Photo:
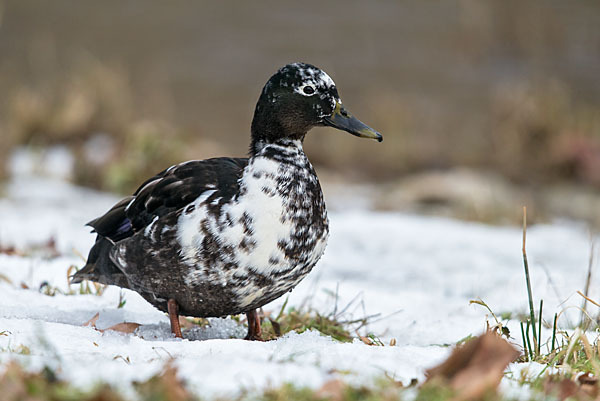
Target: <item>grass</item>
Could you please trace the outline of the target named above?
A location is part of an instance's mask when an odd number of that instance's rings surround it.
[[[577,291],[584,300],[581,310],[581,320],[577,326],[571,329],[560,329],[558,322],[559,318],[563,311],[554,314],[551,324],[543,321],[543,299],[539,303],[539,308],[536,312],[530,280],[530,273],[526,250],[526,232],[527,228],[526,209],[523,209],[523,242],[522,251],[529,310],[527,315],[520,316],[520,334],[523,344],[523,352],[518,362],[535,362],[545,365],[541,371],[533,375],[525,374],[519,377],[512,377],[521,386],[527,386],[536,392],[553,393],[571,391],[573,399],[588,399],[589,391],[598,392],[597,378],[600,377],[600,337],[598,333],[598,323],[585,309],[587,303],[600,307],[600,304],[587,296],[594,257],[590,256],[585,288],[585,293]],[[505,327],[486,303],[480,300],[470,302],[486,307],[496,322],[494,328],[504,331]],[[546,328],[552,328],[551,336],[545,340],[542,336],[542,327],[545,323]],[[585,383],[580,377],[588,378],[593,384]],[[592,323],[596,328],[593,332],[587,331]],[[506,318],[511,318],[514,314],[506,314]],[[590,336],[595,338],[590,341]]]
[[[407,387],[383,375],[369,386],[352,385],[337,379],[330,380],[318,389],[297,386],[289,382],[277,387],[270,387],[261,391],[245,391],[235,397],[218,397],[216,401],[340,401],[397,401],[404,400],[427,401],[445,401],[456,400],[454,392],[447,387],[436,384],[428,384],[418,387],[412,383]],[[132,400],[106,383],[99,383],[86,391],[60,378],[58,373],[47,367],[38,372],[28,372],[20,365],[14,361],[7,364],[0,376],[0,387],[3,393],[3,401],[19,401],[23,400],[42,401],[125,401]],[[191,394],[182,380],[178,378],[177,368],[169,361],[160,373],[153,376],[146,380],[132,383],[135,399],[145,401],[198,401],[202,399]],[[508,401],[509,399],[497,394],[491,393],[483,397],[481,401]],[[535,389],[528,399],[533,400],[546,399],[542,389]]]
[[[10,353],[22,355],[30,355],[31,353],[31,349],[23,344],[20,344],[15,347],[8,345],[10,346],[4,347],[0,347],[0,352]]]
[[[263,339],[268,340],[275,339],[293,331],[299,333],[309,330],[314,330],[318,331],[324,335],[330,336],[338,341],[349,342],[354,339],[349,328],[355,323],[366,324],[366,320],[348,321],[341,320],[333,312],[329,314],[323,315],[311,307],[301,307],[298,309],[292,306],[286,310],[289,298],[286,299],[277,315],[271,317],[271,313],[263,314],[262,331],[263,329]]]
[[[88,390],[82,390],[63,380],[59,379],[57,373],[47,367],[38,373],[27,373],[17,362],[10,362],[0,377],[0,389],[3,389],[3,401],[33,400],[40,401],[101,401],[122,401],[129,400],[123,394],[106,384],[99,384]],[[222,401],[285,401],[289,400],[308,401],[335,400],[403,400],[402,385],[383,377],[374,387],[353,386],[337,380],[328,382],[318,390],[298,386],[288,383],[259,392],[246,392],[232,398],[218,398]],[[189,393],[184,384],[177,376],[177,371],[172,363],[167,363],[162,372],[144,381],[132,383],[137,398],[144,401],[190,401],[199,399]],[[428,388],[424,393],[424,397],[416,399],[431,400],[429,396],[435,391]],[[450,393],[439,390],[434,393],[439,395]]]
[[[308,297],[299,307],[288,307],[288,297],[283,303],[277,314],[261,311],[261,323],[263,334],[263,339],[268,340],[275,339],[290,332],[302,333],[308,330],[315,330],[340,342],[351,342],[358,339],[369,345],[384,345],[376,335],[368,332],[360,334],[361,330],[366,329],[369,323],[380,315],[363,316],[356,319],[350,312],[358,303],[359,298],[355,297],[343,307],[338,307],[339,297],[337,292],[328,292],[335,302],[333,309],[327,313],[322,313],[310,305]]]
[[[347,327],[347,323],[337,320],[331,316],[325,316],[314,310],[297,310],[292,307],[285,313],[280,313],[277,317],[264,319],[262,324],[263,334],[263,338],[267,340],[278,338],[287,333],[292,332],[302,333],[308,330],[316,330],[325,335],[330,336],[338,341],[349,342],[355,339]]]
[[[560,331],[558,325],[558,313],[554,314],[551,339],[546,342],[546,352],[542,352],[543,299],[539,302],[538,321],[536,326],[534,303],[532,294],[526,250],[526,239],[527,219],[526,208],[523,208],[523,245],[522,249],[529,308],[529,318],[524,322],[520,322],[521,334],[524,347],[523,360],[546,363],[548,367],[562,367],[565,371],[584,372],[590,372],[600,376],[600,353],[598,347],[598,336],[594,341],[593,347],[589,342],[586,333],[589,323],[593,321],[585,311],[585,302],[589,300],[593,303],[598,304],[579,291],[579,294],[585,299],[582,308],[582,318],[578,327],[570,334],[566,331]],[[586,294],[589,286],[593,261],[592,255],[589,262],[586,283]]]

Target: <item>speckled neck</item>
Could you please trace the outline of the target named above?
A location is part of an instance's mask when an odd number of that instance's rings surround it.
[[[251,152],[253,157],[262,156],[277,159],[291,157],[296,157],[301,154],[303,158],[305,156],[303,150],[303,139],[280,138],[280,139],[270,142],[263,141],[259,140],[253,143]]]

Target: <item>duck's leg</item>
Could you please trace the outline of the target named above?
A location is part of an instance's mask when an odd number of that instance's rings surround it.
[[[170,318],[171,332],[178,338],[183,338],[182,335],[180,326],[179,322],[178,305],[174,298],[169,299],[167,304],[168,310],[169,320]]]
[[[255,341],[263,341],[262,337],[260,321],[256,309],[253,310],[246,313],[248,325],[248,332],[245,338],[246,340]]]

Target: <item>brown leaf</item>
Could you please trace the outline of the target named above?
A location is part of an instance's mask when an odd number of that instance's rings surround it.
[[[8,255],[18,255],[18,253],[15,247],[13,246],[3,247],[5,246],[0,246],[0,253]]]
[[[81,326],[89,326],[95,329],[100,332],[104,333],[105,331],[110,330],[130,334],[134,332],[141,324],[136,323],[128,322],[119,323],[107,328],[103,329],[99,329],[96,327],[96,323],[99,318],[99,311],[88,321]]]
[[[328,380],[316,393],[315,396],[316,399],[329,399],[333,401],[340,401],[345,399],[345,394],[346,384],[342,381],[338,379]]]
[[[549,377],[544,384],[544,393],[550,395],[556,396],[558,400],[562,401],[577,394],[578,392],[578,385],[573,381],[569,379],[565,378],[557,381],[554,377]]]
[[[268,318],[272,326],[274,331],[277,336],[281,336],[281,327],[280,323],[273,319],[271,319],[270,317]]]
[[[587,384],[582,384],[580,387],[580,392],[586,395],[595,400],[598,399],[599,391],[598,392],[598,387],[597,385]]]
[[[0,281],[3,281],[9,283],[7,284],[12,284],[12,281],[7,275],[0,273]]]
[[[359,339],[365,344],[370,346],[374,345],[372,340],[367,337],[359,335],[358,334]]]
[[[589,373],[584,373],[577,378],[577,380],[580,384],[580,391],[586,394],[592,398],[597,399],[598,395],[599,395],[598,378]]]
[[[130,334],[134,332],[141,325],[137,323],[127,322],[122,322],[124,323],[119,323],[110,327],[106,328],[107,329],[97,330],[103,333],[108,330],[109,330]]]
[[[92,317],[92,318],[82,325],[83,326],[89,326],[93,328],[96,328],[96,323],[99,317],[99,312]]]
[[[590,372],[580,375],[577,379],[578,382],[583,385],[584,384],[597,385],[598,381],[598,378],[589,373]]]
[[[435,381],[450,386],[456,393],[456,400],[471,400],[480,398],[490,391],[495,391],[503,376],[504,371],[509,363],[513,361],[519,356],[519,352],[506,341],[491,332],[487,332],[479,337],[470,341],[455,349],[446,361],[426,372],[427,382]]]
[[[161,374],[153,377],[142,383],[134,383],[142,399],[163,399],[167,401],[188,401],[193,399],[192,397],[186,389],[184,382],[177,377],[177,370],[172,361],[165,366],[165,368]]]
[[[579,400],[598,399],[599,392],[598,385],[598,378],[589,373],[585,373],[578,376],[576,380],[573,380],[556,375],[548,376],[544,383],[544,393],[555,397],[561,401],[570,398],[578,399]]]
[[[182,316],[179,316],[179,322],[181,329],[187,329],[198,326],[191,321]]]

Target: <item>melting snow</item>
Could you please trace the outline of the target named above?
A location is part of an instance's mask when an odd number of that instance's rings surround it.
[[[245,332],[230,319],[211,319],[211,327],[188,330],[187,339],[178,340],[171,337],[167,318],[135,293],[125,290],[126,306],[118,308],[120,289],[109,286],[103,295],[44,295],[37,290],[43,282],[67,291],[66,271],[71,264],[84,265],[73,249],[85,255],[95,238],[83,224],[107,210],[118,198],[69,185],[62,181],[22,175],[10,182],[0,203],[0,245],[22,248],[54,238],[62,256],[50,260],[39,256],[0,255],[0,332],[0,363],[16,358],[32,370],[47,365],[60,368],[60,376],[85,387],[104,379],[128,391],[132,380],[143,380],[158,372],[170,358],[175,358],[179,371],[194,391],[206,397],[234,394],[241,389],[259,389],[287,382],[315,387],[334,377],[354,383],[368,383],[385,373],[407,384],[412,378],[422,379],[424,370],[448,356],[449,345],[468,335],[480,333],[485,328],[486,312],[482,307],[468,304],[470,299],[483,298],[495,312],[526,312],[527,302],[521,255],[521,231],[517,228],[487,226],[444,219],[357,210],[335,210],[330,213],[331,235],[326,254],[306,280],[290,294],[289,305],[298,306],[307,300],[321,313],[343,308],[358,296],[358,300],[343,314],[357,318],[373,314],[382,314],[369,328],[386,342],[395,337],[397,346],[371,347],[357,341],[345,345],[315,332],[291,333],[277,340],[264,343],[242,341]],[[535,299],[544,298],[545,319],[551,321],[554,312],[582,302],[574,293],[584,286],[591,240],[584,226],[560,221],[553,225],[531,227],[528,233],[528,250]],[[143,324],[135,335],[101,332],[81,325],[95,315],[100,311],[99,329],[124,321]],[[561,316],[562,327],[577,321],[579,313],[575,310]],[[30,356],[7,352],[21,345],[31,348]],[[516,343],[520,342],[519,328],[515,322],[508,323]],[[598,300],[600,287],[595,277],[590,296]],[[264,307],[268,310],[279,310],[282,299]],[[337,305],[330,294],[338,292]]]

